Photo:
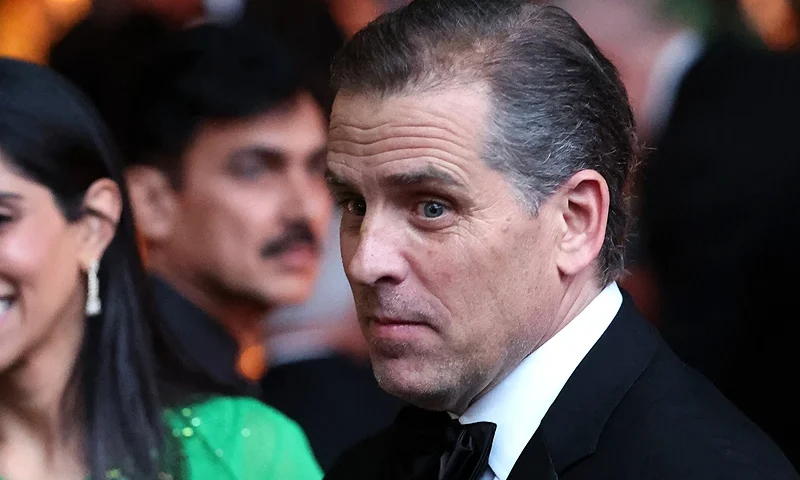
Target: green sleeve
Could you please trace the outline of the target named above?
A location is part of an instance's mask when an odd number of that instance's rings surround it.
[[[320,480],[323,475],[312,453],[306,437],[298,425],[276,410],[256,400],[248,398],[214,397],[204,402],[166,411],[166,421],[173,440],[177,440],[182,458],[181,474],[173,478],[185,480]]]

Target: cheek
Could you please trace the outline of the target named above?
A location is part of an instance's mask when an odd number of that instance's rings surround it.
[[[330,228],[333,215],[333,208],[334,204],[333,199],[326,186],[322,185],[322,190],[318,190],[314,195],[314,208],[313,212],[310,216],[310,220],[315,233],[320,241],[322,241],[328,238]]]
[[[182,214],[184,226],[183,242],[187,248],[202,256],[201,262],[207,262],[216,256],[218,262],[229,263],[243,258],[250,264],[266,242],[282,232],[279,222],[278,210],[273,199],[264,194],[258,195],[253,192],[239,191],[235,192],[196,195],[197,200],[187,204]]]
[[[494,265],[488,261],[484,245],[477,238],[453,234],[434,242],[426,239],[412,241],[408,249],[408,259],[415,277],[429,294],[433,296],[447,313],[455,329],[464,331],[476,319],[483,316],[476,314],[486,307],[487,289],[491,287],[491,271]]]
[[[533,251],[540,247],[526,233],[514,231],[509,228],[493,228],[483,232],[475,232],[470,235],[454,235],[442,243],[421,242],[415,246],[413,257],[414,270],[427,291],[440,302],[450,316],[452,335],[471,338],[479,336],[485,339],[480,343],[492,344],[492,339],[498,340],[507,337],[510,331],[518,329],[518,324],[523,319],[529,300],[534,301],[533,289],[538,276],[535,268],[531,267]]]
[[[26,325],[37,321],[47,321],[50,317],[55,316],[76,296],[80,288],[81,271],[78,261],[78,253],[73,233],[67,229],[50,229],[41,226],[21,225],[14,233],[0,236],[0,273],[4,281],[11,282],[18,296],[18,301],[23,313]]]
[[[63,269],[63,265],[72,263],[77,269],[77,252],[71,234],[65,229],[47,229],[29,222],[16,226],[13,231],[5,235],[0,236],[0,268],[3,274],[8,276],[23,284],[40,277],[48,277],[47,272],[51,271],[56,272]]]

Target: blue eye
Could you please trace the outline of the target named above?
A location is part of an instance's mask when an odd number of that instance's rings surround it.
[[[422,203],[422,212],[425,217],[432,219],[440,217],[444,215],[446,207],[440,203],[432,201]]]

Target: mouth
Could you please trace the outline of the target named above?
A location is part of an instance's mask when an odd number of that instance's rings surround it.
[[[373,322],[379,325],[386,326],[428,326],[428,324],[424,322],[393,317],[377,316],[373,318]]]
[[[409,341],[413,340],[421,335],[425,335],[434,331],[433,326],[426,322],[393,317],[375,316],[370,321],[370,330],[374,338],[380,340]]]

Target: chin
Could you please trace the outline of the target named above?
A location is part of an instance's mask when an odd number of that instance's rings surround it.
[[[300,291],[298,292],[291,292],[287,293],[281,292],[280,294],[272,296],[272,303],[283,306],[294,306],[302,304],[309,300],[311,296],[311,291]]]
[[[430,410],[446,410],[450,404],[451,390],[443,385],[441,371],[430,365],[415,365],[405,359],[396,359],[378,358],[373,355],[372,360],[374,374],[380,387],[388,393],[418,407]]]
[[[309,300],[313,293],[314,281],[304,281],[280,282],[270,285],[269,289],[263,292],[263,296],[267,304],[278,305],[284,306],[301,304]]]

